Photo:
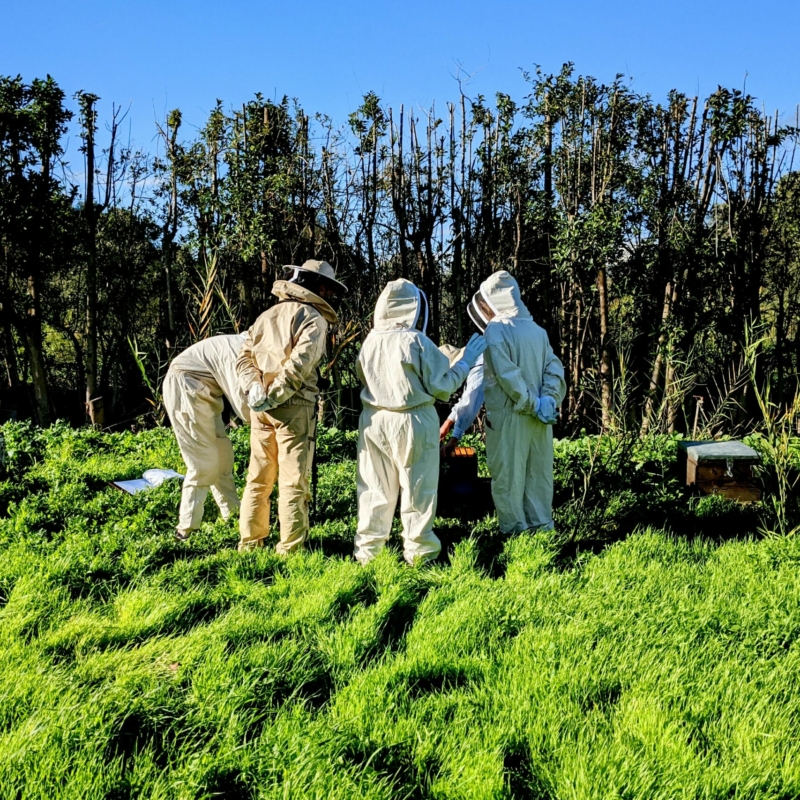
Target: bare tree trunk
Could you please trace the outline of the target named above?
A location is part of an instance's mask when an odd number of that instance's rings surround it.
[[[84,211],[86,223],[87,247],[87,262],[86,285],[87,298],[86,313],[86,341],[84,349],[85,359],[84,367],[85,377],[85,408],[90,423],[95,426],[103,426],[104,420],[102,398],[98,396],[97,363],[97,297],[98,293],[97,274],[97,217],[94,194],[96,113],[94,105],[98,98],[94,95],[86,94],[81,96],[83,116],[83,136],[85,144],[86,168],[86,191],[84,201]]]
[[[20,384],[19,373],[14,337],[10,297],[7,286],[3,286],[3,292],[0,296],[0,319],[2,319],[4,356],[6,371],[6,386],[15,400],[16,394]],[[6,245],[3,249],[5,273],[8,260],[8,248]]]
[[[553,159],[552,155],[553,141],[553,120],[548,108],[545,115],[545,137],[543,157],[544,187],[545,210],[543,237],[546,248],[546,256],[544,260],[541,278],[540,299],[539,305],[541,309],[549,309],[553,307],[551,297],[553,292],[551,274],[552,261],[551,256],[552,223],[554,211],[553,173]],[[561,339],[552,343],[558,353],[561,349]]]
[[[601,392],[601,416],[603,432],[608,432],[611,427],[612,385],[612,365],[611,350],[609,342],[607,275],[605,266],[598,268],[596,281],[598,290],[599,310],[601,359],[600,368]]]
[[[440,307],[438,269],[434,259],[433,240],[437,213],[434,203],[433,150],[431,118],[434,114],[433,108],[426,124],[427,158],[427,169],[426,173],[427,187],[424,218],[425,246],[425,251],[428,273],[428,295],[430,299],[431,313],[431,334],[435,341],[440,342]]]
[[[662,309],[660,332],[657,344],[656,353],[651,374],[644,414],[640,431],[640,435],[645,436],[652,426],[657,392],[660,381],[661,372],[663,361],[663,353],[668,333],[667,328],[669,321],[674,298],[674,288],[673,281],[669,280],[666,284]]]
[[[576,415],[578,411],[577,402],[581,377],[580,366],[580,343],[582,302],[579,295],[574,302],[574,309],[569,327],[569,362],[571,366],[571,381],[569,389],[569,409],[571,415]],[[574,295],[574,287],[570,287],[570,295]]]
[[[464,341],[464,325],[463,272],[463,263],[462,256],[463,240],[461,227],[462,223],[462,208],[463,198],[457,205],[456,200],[456,176],[457,150],[455,136],[455,130],[454,105],[450,104],[449,108],[450,128],[449,158],[450,162],[450,206],[452,221],[453,241],[452,269],[454,298],[457,326],[458,343]]]
[[[667,432],[671,434],[674,432],[679,409],[678,398],[675,393],[676,371],[675,361],[672,357],[668,362],[665,374],[665,388],[664,392],[666,405],[666,418]]]
[[[4,355],[6,370],[6,385],[9,390],[15,393],[19,385],[19,373],[11,324],[9,315],[4,315],[3,335]],[[2,305],[0,305],[0,311],[2,311]]]
[[[41,312],[37,282],[35,276],[31,275],[28,279],[28,292],[30,299],[30,305],[28,311],[28,316],[23,326],[25,348],[28,355],[34,391],[35,410],[38,423],[43,427],[49,425],[51,420],[47,379],[43,347]]]
[[[172,272],[175,250],[174,245],[177,234],[178,222],[178,189],[177,166],[177,136],[181,121],[181,113],[176,109],[168,115],[166,132],[162,132],[170,168],[170,195],[169,204],[162,235],[162,252],[166,290],[167,323],[166,344],[169,353],[175,346],[175,321],[173,291],[173,276]]]
[[[778,311],[775,325],[776,333],[776,347],[777,387],[778,397],[780,402],[784,402],[784,342],[785,310],[784,283],[781,279],[778,294]],[[780,269],[782,273],[786,269],[783,264]]]
[[[397,223],[398,235],[398,242],[401,263],[400,268],[401,277],[409,278],[408,231],[408,227],[405,200],[406,189],[405,184],[405,171],[403,150],[404,108],[401,104],[399,122],[396,139],[397,151],[395,155],[395,139],[391,108],[390,112],[391,150],[391,168],[390,172],[391,184],[392,205]]]

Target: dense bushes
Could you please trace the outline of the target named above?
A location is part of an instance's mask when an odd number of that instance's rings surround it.
[[[354,503],[354,435],[325,430],[320,436],[319,518],[307,553],[281,560],[269,549],[242,556],[235,551],[236,522],[222,522],[210,504],[203,529],[184,546],[171,538],[179,494],[176,480],[132,498],[107,485],[106,480],[139,476],[146,467],[182,467],[171,433],[164,430],[109,435],[59,426],[44,430],[11,423],[2,428],[7,452],[0,492],[0,796],[9,798],[502,797],[788,797],[800,794],[800,541],[757,537],[762,510],[685,496],[673,468],[675,439],[624,442],[592,437],[556,445],[558,534],[500,537],[492,518],[471,526],[455,520],[438,521],[448,554],[438,566],[410,569],[391,551],[365,569],[346,557],[352,547]],[[239,481],[247,462],[247,428],[233,431]],[[733,541],[721,541],[739,529],[748,535]]]

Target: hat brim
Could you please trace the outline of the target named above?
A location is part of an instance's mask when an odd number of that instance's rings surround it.
[[[314,270],[306,269],[300,266],[292,265],[284,265],[282,269],[283,269],[285,279],[288,279],[293,272],[296,271],[302,272],[314,275],[323,280],[328,282],[339,289],[342,293],[342,295],[347,295],[349,291],[348,287],[339,281],[335,279]]]

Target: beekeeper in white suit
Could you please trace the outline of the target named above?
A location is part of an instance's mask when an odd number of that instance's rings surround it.
[[[439,554],[442,545],[433,531],[439,474],[439,421],[433,405],[436,399],[445,400],[462,384],[470,368],[485,347],[483,337],[476,334],[469,342],[461,359],[451,367],[449,359],[425,334],[428,317],[427,297],[413,284],[403,278],[387,283],[376,304],[373,328],[362,345],[357,370],[364,387],[361,393],[363,408],[360,416],[357,471],[358,517],[354,556],[359,562],[366,563],[373,559],[389,539],[394,511],[400,494],[405,559],[409,562],[431,560]]]
[[[513,533],[531,529],[549,529],[553,528],[552,509],[553,485],[553,441],[552,426],[557,420],[557,409],[566,393],[563,365],[553,352],[546,331],[536,324],[522,301],[516,280],[506,270],[495,273],[482,283],[469,305],[469,315],[484,334],[485,341],[483,389],[486,412],[486,441],[487,463],[492,479],[492,493],[502,533]]]
[[[250,413],[244,393],[240,389],[235,362],[248,334],[217,335],[196,343],[177,356],[171,363],[163,385],[163,399],[187,469],[183,483],[176,538],[186,540],[191,532],[199,528],[203,518],[205,500],[210,489],[224,519],[239,511],[239,502],[233,478],[234,455],[232,445],[227,435],[222,417],[224,394],[238,418],[249,424]]]

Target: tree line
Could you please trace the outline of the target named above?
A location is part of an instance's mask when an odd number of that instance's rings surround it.
[[[1,417],[31,416],[44,425],[57,417],[104,426],[160,421],[159,384],[172,354],[206,335],[244,330],[270,302],[269,289],[283,267],[313,257],[328,259],[351,290],[329,344],[322,414],[337,425],[347,424],[358,404],[354,363],[378,294],[387,280],[405,276],[424,289],[431,301],[430,335],[438,342],[464,343],[471,332],[464,306],[485,276],[503,267],[515,274],[534,317],[546,330],[565,367],[569,389],[562,411],[562,430],[690,431],[699,418],[709,431],[748,420],[755,410],[748,388],[743,345],[747,329],[762,331],[760,368],[779,402],[795,395],[800,371],[800,173],[793,162],[799,133],[740,90],[720,88],[703,100],[673,90],[662,103],[635,92],[621,74],[605,84],[565,66],[558,74],[526,73],[524,96],[472,97],[461,83],[456,101],[426,109],[388,108],[371,92],[343,124],[305,111],[297,100],[255,98],[231,109],[218,100],[200,131],[188,131],[177,108],[156,124],[158,146],[153,154],[124,143],[120,133],[125,114],[114,105],[104,126],[98,124],[98,96],[79,91],[70,103],[53,78],[0,77],[0,345],[5,369],[0,398]],[[82,165],[65,163],[65,142],[71,121],[80,128]]]

